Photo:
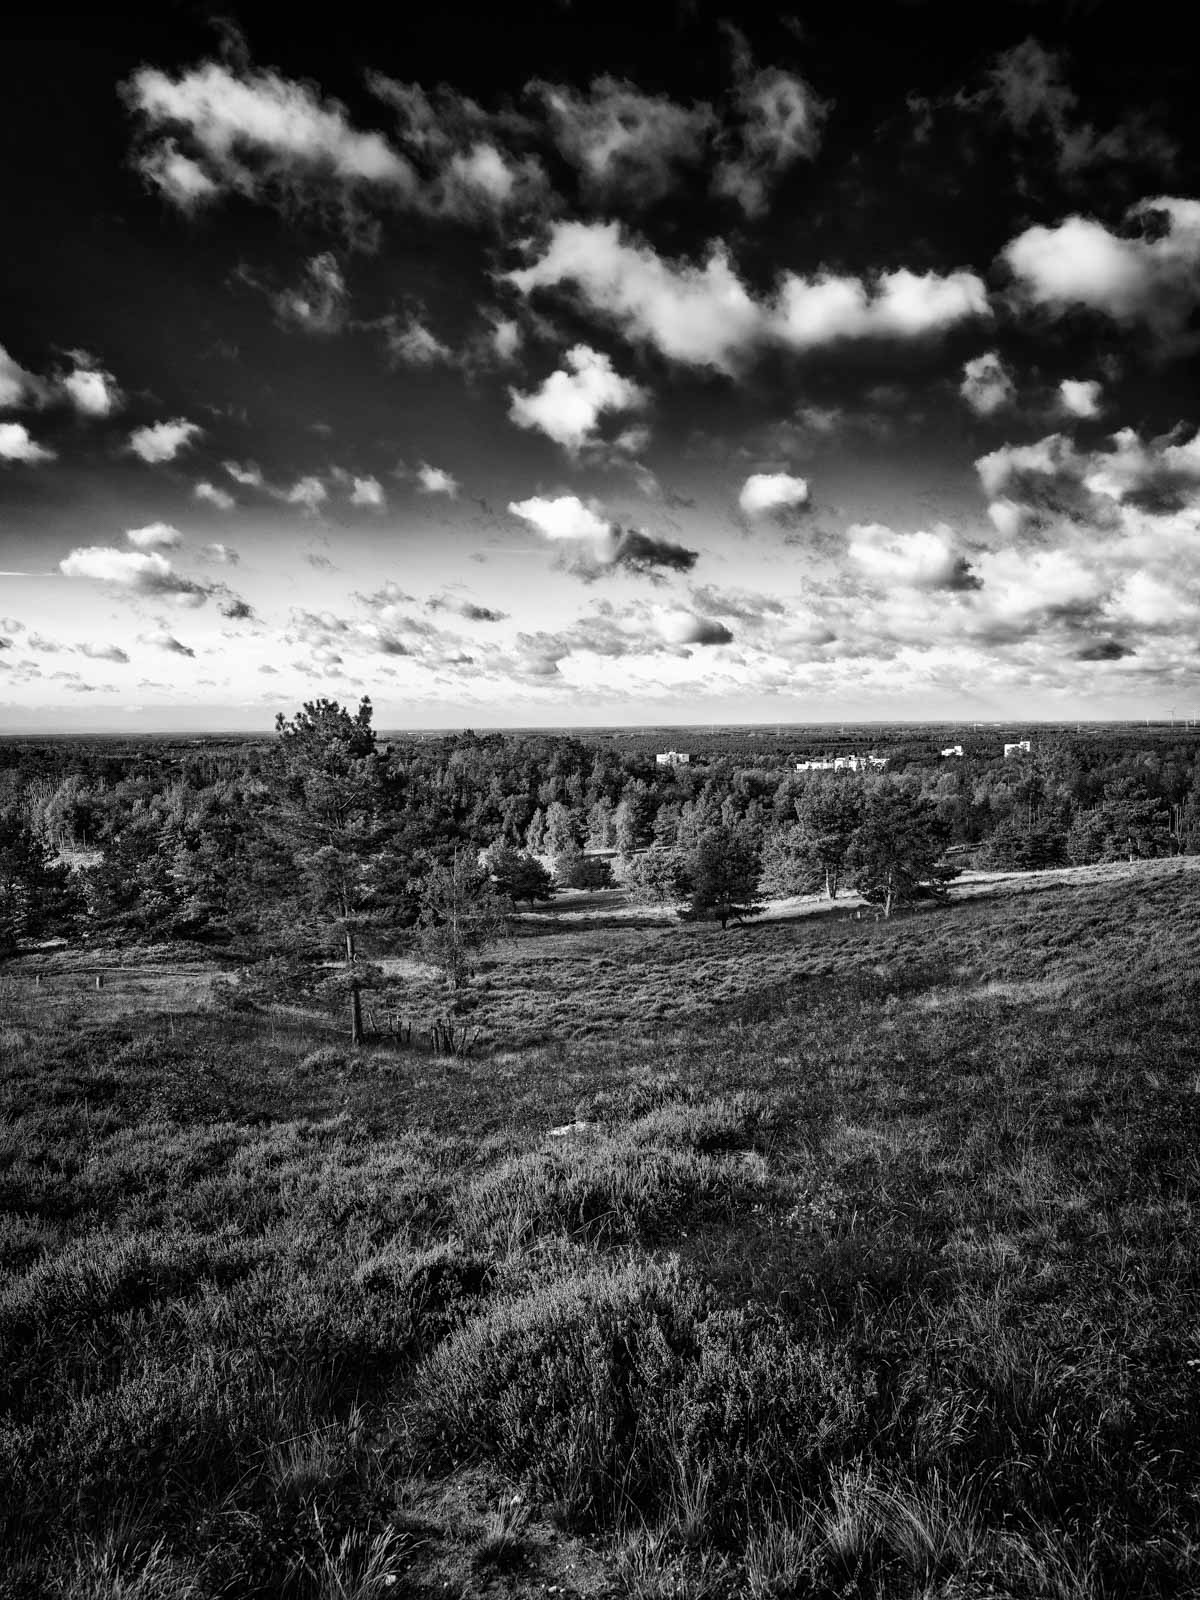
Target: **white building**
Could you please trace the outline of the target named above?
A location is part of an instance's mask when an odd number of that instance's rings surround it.
[[[1003,753],[1005,758],[1018,754],[1031,752],[1031,741],[1028,739],[1004,744]]]
[[[963,757],[964,751],[962,744],[957,744],[942,749],[939,754],[943,757]]]
[[[690,753],[674,751],[667,751],[656,755],[656,765],[666,767],[685,766],[690,764]]]
[[[796,772],[819,771],[858,771],[868,769],[880,769],[888,765],[888,759],[872,755],[862,756],[857,755],[822,759],[813,759],[795,764]]]

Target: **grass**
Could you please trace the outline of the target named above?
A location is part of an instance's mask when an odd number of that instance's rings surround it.
[[[8,964],[0,998],[0,1597],[167,1600],[563,1593],[598,1597],[997,1596],[1034,1600],[1200,1593],[1200,1060],[1200,927],[1191,875],[1161,863],[972,899],[888,925],[813,917],[732,931],[587,929],[517,940],[496,959],[484,1005],[493,1046],[467,1061],[380,1044],[350,1053],[317,1015],[213,1010],[195,961],[152,995],[138,967],[54,1006],[45,998],[84,958],[47,952]]]

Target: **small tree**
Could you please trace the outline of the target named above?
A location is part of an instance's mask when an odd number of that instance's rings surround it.
[[[274,772],[274,802],[270,826],[297,869],[298,905],[326,930],[335,932],[343,946],[352,1044],[361,1043],[363,1037],[360,986],[356,975],[357,935],[376,897],[378,872],[371,872],[372,858],[378,858],[384,838],[380,815],[382,760],[376,751],[371,702],[364,696],[355,714],[328,698],[306,703],[292,720],[277,715],[278,749]]]
[[[547,901],[555,894],[555,886],[550,874],[537,858],[525,852],[520,852],[499,841],[484,853],[483,865],[489,871],[496,893],[502,898],[516,903],[527,901],[531,907],[537,901]]]
[[[623,875],[630,900],[635,904],[660,906],[677,903],[685,897],[690,886],[687,855],[685,851],[656,844],[650,849],[630,858],[623,863]]]
[[[724,931],[731,919],[738,922],[761,913],[763,906],[756,903],[761,862],[745,830],[738,827],[719,826],[705,830],[689,857],[690,896],[688,906],[679,914],[687,920],[716,919]]]
[[[603,858],[585,855],[580,849],[574,848],[561,853],[554,861],[554,877],[558,885],[565,888],[594,891],[612,886],[612,874],[608,861]]]
[[[821,860],[811,838],[799,824],[777,829],[767,834],[762,851],[761,889],[766,894],[783,898],[815,893],[824,881]]]
[[[867,800],[862,821],[855,831],[846,858],[856,888],[868,903],[882,905],[887,918],[898,905],[924,898],[943,898],[946,884],[957,875],[957,869],[943,865],[941,859],[949,830],[931,802],[890,784],[872,791]]]
[[[508,929],[509,904],[496,893],[489,872],[462,854],[456,854],[449,864],[433,864],[422,881],[418,921],[417,944],[424,958],[443,973],[457,1005],[459,996],[477,970],[480,953],[504,936]]]
[[[572,849],[579,849],[584,836],[584,828],[578,816],[560,802],[554,801],[547,807],[544,840],[544,850],[553,857],[557,857]]]
[[[795,803],[801,838],[808,856],[824,880],[825,892],[831,900],[836,899],[852,838],[863,817],[863,790],[859,781],[837,778],[832,781],[810,781]]]

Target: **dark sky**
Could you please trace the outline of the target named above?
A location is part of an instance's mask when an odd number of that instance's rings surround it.
[[[1200,291],[1200,154],[1191,57],[1168,8],[1095,3],[775,8],[553,4],[500,7],[339,5],[336,13],[166,4],[99,15],[44,6],[7,14],[0,136],[6,247],[0,309],[0,727],[258,727],[311,693],[371,694],[389,725],[880,717],[1153,715],[1198,704],[1200,444],[1194,444]]]

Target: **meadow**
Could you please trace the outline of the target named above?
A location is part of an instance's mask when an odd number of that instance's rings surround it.
[[[347,1048],[335,1020],[297,1007],[231,1008],[212,959],[172,949],[44,951],[6,962],[0,980],[0,1589],[3,1600],[363,1600],[376,1596],[628,1596],[632,1600],[877,1596],[1057,1600],[1200,1593],[1200,922],[1192,857],[998,882],[886,923],[829,913],[719,929],[646,918],[532,916],[486,961],[469,1057],[434,1055],[419,1024],[437,1000],[432,974],[404,965],[413,1037]]]

